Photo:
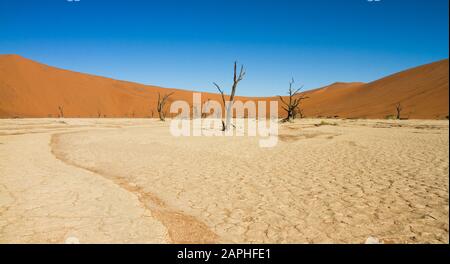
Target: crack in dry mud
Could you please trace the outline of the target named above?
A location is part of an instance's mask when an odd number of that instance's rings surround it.
[[[143,190],[143,188],[126,181],[124,178],[104,172],[100,170],[86,166],[81,165],[67,158],[67,155],[63,152],[57,149],[61,136],[65,134],[75,133],[77,132],[65,132],[67,133],[52,134],[50,142],[51,153],[55,156],[55,158],[68,165],[91,172],[111,181],[123,189],[136,195],[141,204],[152,213],[152,215],[158,220],[167,228],[170,239],[172,243],[186,244],[191,243],[217,243],[219,239],[218,235],[209,229],[207,225],[194,217],[172,209],[167,206],[163,201],[154,195]]]

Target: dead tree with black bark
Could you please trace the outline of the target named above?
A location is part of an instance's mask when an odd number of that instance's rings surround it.
[[[396,104],[397,119],[401,119],[402,106],[400,102]]]
[[[64,106],[58,106],[59,116],[60,118],[64,118]]]
[[[304,115],[303,114],[300,108],[300,103],[301,101],[309,98],[310,97],[302,96],[300,92],[303,87],[303,86],[296,89],[292,88],[295,82],[293,78],[289,84],[288,96],[289,96],[288,100],[286,101],[282,96],[278,96],[283,104],[282,107],[287,113],[287,117],[282,121],[284,122],[288,121],[290,122],[300,113],[302,117]]]
[[[305,117],[303,111],[300,107],[299,105],[294,111],[294,119],[298,117],[297,116],[301,119],[303,119]]]
[[[234,103],[236,89],[238,85],[239,82],[242,81],[246,73],[243,65],[241,65],[240,71],[238,75],[237,72],[237,62],[235,62],[234,65],[234,69],[233,84],[231,89],[231,93],[228,101],[226,101],[224,92],[217,83],[213,83],[221,94],[225,110],[225,115],[226,119],[222,121],[222,131],[225,131],[229,129],[231,125],[232,111],[232,107]]]
[[[202,104],[204,107],[204,109],[209,109],[210,101],[210,99],[208,99],[203,103]],[[207,117],[208,113],[204,113],[202,110],[201,117],[202,119],[203,117],[203,119]]]
[[[174,92],[167,94],[161,97],[160,93],[158,91],[158,96],[157,109],[159,116],[159,117],[161,121],[165,121],[165,113],[164,108],[166,103],[170,96],[174,94]]]

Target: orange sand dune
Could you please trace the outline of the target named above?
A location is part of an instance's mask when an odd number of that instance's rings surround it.
[[[6,118],[13,117],[55,117],[59,115],[58,107],[62,105],[65,117],[157,117],[156,108],[157,93],[175,92],[172,100],[181,100],[192,101],[192,91],[144,85],[136,83],[122,81],[59,69],[35,62],[16,55],[0,55],[0,117]],[[411,69],[368,84],[360,83],[336,83],[326,87],[306,92],[310,98],[304,101],[303,107],[306,117],[322,117],[336,116],[347,118],[382,118],[395,113],[395,104],[401,101],[404,111],[404,116],[410,118],[427,118],[431,119],[444,118],[448,115],[448,96],[449,92],[448,59]],[[219,94],[203,93],[202,100],[211,99],[220,101]],[[251,98],[239,97],[243,101],[259,99],[270,100],[275,98]],[[285,93],[286,87],[280,87],[280,94]],[[280,107],[280,116],[284,114]]]
[[[59,113],[58,107],[63,105],[65,117],[147,117],[152,115],[152,109],[156,117],[156,110],[157,93],[176,92],[176,99],[190,99],[192,92],[173,89],[167,89],[111,79],[59,69],[35,62],[16,55],[0,56],[0,117],[57,117]]]
[[[437,119],[448,117],[449,101],[449,60],[444,60],[407,70],[387,77],[367,84],[359,83],[350,83],[352,84],[338,83],[334,84],[327,87],[307,92],[310,98],[304,102],[305,115],[309,116],[335,116],[355,118],[383,118],[389,115],[395,114],[395,105],[400,102],[403,109],[403,116],[406,118]]]

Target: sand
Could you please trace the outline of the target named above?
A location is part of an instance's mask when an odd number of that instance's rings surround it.
[[[4,119],[0,123],[0,243],[62,243],[76,241],[82,243],[364,243],[368,237],[378,238],[382,243],[449,243],[449,125],[448,121],[407,120],[401,121],[373,120],[328,120],[306,119],[281,125],[278,145],[273,148],[260,148],[256,137],[171,137],[168,128],[169,123],[147,119]]]
[[[379,118],[383,119],[389,116],[395,115],[395,105],[400,102],[403,108],[402,117],[413,119],[445,119],[448,115],[449,81],[449,66],[448,59],[424,65],[403,71],[369,83],[336,83],[327,87],[306,92],[310,98],[304,101],[303,107],[306,115],[316,117],[320,116],[325,117],[332,117],[336,116],[348,118]]]
[[[46,65],[15,55],[0,55],[0,118],[29,117],[56,117],[60,116],[59,107],[63,107],[63,116],[68,117],[86,117],[91,118],[110,117],[157,117],[156,109],[158,92],[162,94],[175,92],[169,101],[182,100],[192,104],[192,91],[146,85],[64,70]],[[413,119],[444,119],[448,118],[449,92],[449,63],[446,59],[440,61],[414,68],[368,83],[335,83],[322,88],[309,91],[304,94],[310,98],[301,102],[303,111],[307,117],[374,118],[383,118],[396,114],[395,104],[401,102],[403,109],[402,117]],[[238,85],[237,96],[247,92],[253,85],[250,80],[245,79]],[[279,100],[274,93],[272,97],[236,97],[243,102],[259,100],[266,101]],[[220,94],[202,93],[202,103],[209,99],[222,102]],[[276,89],[278,95],[286,95],[289,79],[284,83],[280,83]],[[229,84],[220,83],[226,94],[230,92]],[[213,88],[213,82],[218,80],[210,80],[211,87],[197,87],[200,91]],[[279,101],[279,117],[286,116]],[[232,67],[230,63],[230,82],[232,77]],[[296,80],[300,87],[302,80]],[[250,75],[252,69],[247,69]],[[310,89],[315,87],[305,87]]]

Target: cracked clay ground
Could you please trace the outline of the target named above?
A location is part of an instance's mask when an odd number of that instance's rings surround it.
[[[0,120],[0,243],[61,243],[74,238],[81,243],[363,243],[370,235],[386,243],[449,243],[449,125],[448,121],[330,120],[322,125],[320,120],[309,119],[281,125],[278,146],[268,149],[260,148],[256,137],[172,137],[169,132],[169,124],[147,119],[37,119],[9,120]]]

